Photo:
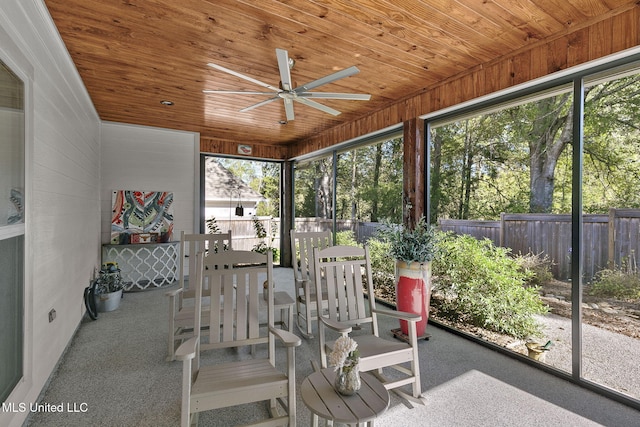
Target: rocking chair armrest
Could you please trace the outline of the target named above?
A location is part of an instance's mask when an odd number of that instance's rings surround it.
[[[168,291],[164,294],[168,297],[173,298],[184,291],[184,288],[180,287],[179,288],[169,291]]]
[[[301,339],[295,334],[285,330],[276,328],[269,325],[269,331],[281,340],[286,347],[290,347],[297,346],[301,345]]]
[[[407,321],[416,322],[422,320],[422,316],[419,314],[412,313],[400,311],[390,310],[387,309],[375,308],[374,313],[388,316]]]
[[[175,356],[176,360],[183,360],[181,361],[192,359],[195,357],[197,349],[198,339],[200,337],[193,337],[181,344],[175,352]]]
[[[319,316],[319,318],[323,324],[337,332],[342,333],[350,333],[352,330],[352,326],[343,323],[338,321],[333,320],[329,318],[323,316]]]

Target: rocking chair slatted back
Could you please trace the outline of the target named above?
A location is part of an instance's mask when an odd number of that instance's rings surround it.
[[[195,277],[195,263],[191,259],[199,252],[204,252],[205,264],[214,262],[207,258],[218,253],[232,249],[232,233],[230,230],[226,233],[204,234],[191,234],[181,233],[181,255],[180,270],[180,287],[183,288],[181,299],[194,298],[194,293],[193,289],[189,289],[188,283],[184,279],[184,261],[188,258],[187,269],[188,277]],[[180,309],[182,306],[182,299],[180,303]]]
[[[210,306],[209,328],[206,332],[206,342],[201,344],[203,350],[217,348],[234,347],[264,343],[268,341],[267,332],[261,334],[259,314],[259,301],[265,280],[272,280],[273,272],[273,265],[272,260],[268,260],[266,255],[251,251],[235,251],[231,250],[216,254],[216,263],[223,268],[204,270],[202,274],[202,284],[204,289],[208,289],[210,300]],[[272,309],[268,316],[273,315]]]
[[[377,335],[374,316],[367,314],[367,306],[375,307],[375,301],[365,302],[364,285],[369,293],[374,291],[370,287],[371,279],[366,276],[370,273],[367,268],[365,256],[365,249],[352,246],[334,246],[329,248],[315,250],[322,258],[318,259],[315,268],[319,270],[326,283],[327,307],[325,314],[329,319],[352,325],[371,324],[372,332]]]
[[[317,320],[317,316],[315,279],[313,255],[313,249],[318,248],[322,249],[332,246],[333,242],[332,232],[328,230],[319,232],[301,232],[290,230],[292,255],[294,259],[294,274],[296,295],[295,297],[296,303],[297,325],[302,334],[306,337],[311,338],[313,321]],[[326,305],[326,293],[323,293],[321,299]]]

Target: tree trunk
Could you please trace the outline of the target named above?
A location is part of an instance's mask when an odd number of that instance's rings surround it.
[[[325,159],[316,162],[316,181],[315,185],[316,189],[316,217],[323,218],[332,218],[331,214],[332,210],[332,173],[327,160]]]
[[[531,213],[548,213],[552,212],[553,196],[555,185],[555,169],[559,158],[566,145],[572,141],[573,111],[571,105],[565,110],[565,103],[570,102],[568,94],[557,104],[555,98],[546,99],[539,102],[539,114],[533,124],[531,135],[537,139],[532,139],[529,144],[530,154],[530,205],[529,209]]]
[[[357,193],[357,189],[356,191],[357,185],[357,154],[358,150],[356,148],[352,153],[352,163],[351,186],[351,220],[355,221],[357,217],[357,199],[356,201]]]
[[[382,143],[378,143],[375,148],[375,158],[373,178],[373,187],[374,191],[377,191],[379,183],[380,177],[380,172],[382,161]],[[371,214],[371,222],[378,222],[378,197],[374,196],[372,201]]]
[[[473,158],[473,151],[471,144],[472,137],[469,132],[468,120],[465,124],[464,148],[462,172],[458,213],[458,219],[467,219],[469,214],[469,205],[471,189],[471,181]]]
[[[430,192],[431,196],[430,215],[430,224],[436,224],[439,216],[439,207],[442,193],[441,184],[442,145],[442,137],[435,131],[433,131],[431,140],[433,147],[431,158],[431,175]]]

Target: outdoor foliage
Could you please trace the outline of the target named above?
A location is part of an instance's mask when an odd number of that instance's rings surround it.
[[[205,220],[205,224],[207,229],[208,234],[217,234],[221,233],[221,231],[217,223],[217,221],[215,217],[211,217],[211,218]]]
[[[636,266],[627,259],[619,268],[599,270],[594,280],[588,288],[588,294],[593,296],[623,300],[640,300],[640,277]]]
[[[390,242],[384,242],[375,237],[372,237],[366,242],[369,247],[372,270],[372,278],[374,283],[374,287],[380,292],[385,289],[388,290],[395,290],[395,261],[390,254]],[[395,292],[384,292],[385,298],[383,299],[389,299],[389,293],[395,296]]]
[[[207,234],[217,234],[222,233],[218,225],[215,217],[212,217],[204,221],[207,229]],[[215,254],[220,250],[228,250],[228,245],[224,242],[222,248],[217,247],[218,243],[216,242],[213,250]],[[207,248],[207,250],[211,250],[211,248]]]
[[[359,246],[359,245],[355,238],[353,231],[342,231],[336,233],[336,245],[340,245]]]
[[[554,279],[551,270],[552,262],[548,255],[542,253],[538,254],[529,253],[524,255],[520,255],[515,258],[516,262],[527,276],[526,283],[527,285],[538,286],[548,283]]]
[[[572,175],[572,113],[573,97],[568,89],[559,88],[556,95],[514,103],[501,109],[464,118],[431,128],[432,153],[431,160],[431,223],[440,218],[471,219],[498,219],[501,212],[518,213],[546,212],[551,213],[571,212]],[[598,83],[585,88],[584,129],[584,169],[582,193],[585,213],[606,213],[611,206],[640,208],[640,131],[637,125],[640,109],[640,73]]]
[[[258,202],[256,209],[256,215],[261,216],[268,216],[279,217],[280,213],[279,209],[280,205],[280,164],[275,162],[265,162],[253,160],[249,160],[218,158],[217,161],[231,172],[235,176],[264,197],[265,201]]]
[[[393,138],[388,140],[343,152],[337,156],[336,207],[333,206],[333,157],[325,157],[305,163],[297,163],[295,170],[295,211],[297,217],[313,217],[345,219],[376,222],[380,218],[390,218],[394,221],[400,221],[402,210],[402,179],[403,151],[402,138]]]
[[[390,218],[394,221],[400,221],[402,210],[402,179],[403,151],[402,138],[393,138],[379,143],[363,146],[339,154],[337,165],[337,205],[335,210],[337,219],[347,219],[363,221],[377,222],[381,218]]]
[[[385,273],[393,276],[395,273],[395,261],[390,254],[390,242],[385,242],[375,237],[369,239],[367,242],[370,252],[371,264],[373,272]]]
[[[434,290],[441,298],[434,299],[433,304],[437,304],[441,316],[448,319],[478,326],[490,330],[519,338],[542,335],[541,326],[535,319],[534,314],[545,314],[549,310],[540,300],[537,288],[524,286],[531,273],[524,272],[505,248],[495,247],[488,239],[479,240],[467,235],[457,236],[449,235],[439,243],[443,253],[432,263],[433,273],[438,279],[434,283]]]
[[[279,260],[279,249],[273,246],[273,245],[277,231],[277,226],[275,222],[272,222],[271,230],[268,231],[261,220],[256,216],[252,217],[254,229],[258,238],[262,240],[253,247],[252,251],[264,254],[270,249],[272,250],[274,262]]]
[[[435,228],[428,224],[422,216],[413,229],[383,221],[383,225],[378,229],[377,236],[384,242],[389,243],[389,253],[393,260],[405,261],[409,264],[412,262],[424,263],[433,260],[437,253],[437,242],[439,238]]]

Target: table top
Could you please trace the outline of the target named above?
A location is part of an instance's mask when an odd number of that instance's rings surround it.
[[[386,411],[390,401],[390,396],[383,384],[370,373],[361,373],[361,388],[356,394],[349,396],[344,396],[335,391],[333,385],[336,374],[332,368],[325,368],[308,376],[302,383],[300,392],[303,401],[312,413],[326,419],[348,424],[362,423],[373,420]]]

